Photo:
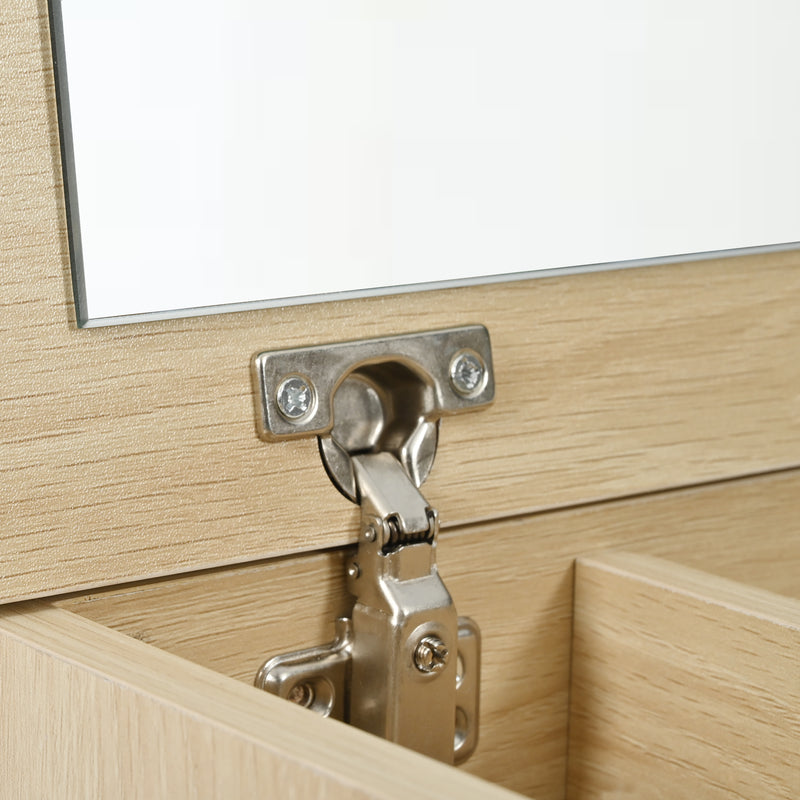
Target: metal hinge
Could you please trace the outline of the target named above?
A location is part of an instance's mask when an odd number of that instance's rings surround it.
[[[488,405],[494,393],[488,332],[479,325],[445,331],[260,354],[254,361],[260,401],[259,430],[264,439],[318,435],[323,462],[336,487],[362,507],[358,549],[346,568],[349,591],[357,598],[350,618],[338,619],[336,639],[328,645],[271,657],[258,672],[255,685],[327,716],[331,716],[448,763],[461,763],[474,751],[478,736],[480,633],[474,621],[458,616],[451,597],[439,574],[436,559],[438,515],[418,490],[433,465],[441,416]]]

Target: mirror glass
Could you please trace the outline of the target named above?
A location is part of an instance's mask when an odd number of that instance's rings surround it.
[[[800,5],[792,0],[573,0],[559,3],[530,0],[312,0],[297,4],[270,0],[52,0],[51,11],[72,261],[79,321],[91,324],[271,305],[520,277],[555,268],[639,265],[655,258],[793,242],[800,238]]]

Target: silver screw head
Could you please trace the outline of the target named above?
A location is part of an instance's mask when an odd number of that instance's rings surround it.
[[[347,574],[350,578],[354,579],[358,579],[361,574],[361,570],[359,564],[353,561],[347,568]]]
[[[482,391],[486,384],[487,378],[486,366],[478,354],[470,350],[464,350],[456,354],[451,361],[449,371],[451,385],[457,393],[465,397],[471,397]]]
[[[414,656],[414,662],[416,667],[420,672],[427,673],[440,672],[446,667],[449,655],[449,651],[444,642],[438,637],[434,635],[430,635],[422,638],[415,649]]]
[[[291,702],[306,708],[310,707],[314,701],[315,697],[315,693],[313,687],[308,683],[300,683],[291,688],[286,698]]]
[[[281,414],[289,421],[296,422],[307,416],[314,406],[315,394],[313,386],[310,380],[300,375],[291,375],[284,378],[280,383],[276,392],[277,407]]]

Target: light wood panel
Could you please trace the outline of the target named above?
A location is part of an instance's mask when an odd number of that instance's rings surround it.
[[[257,797],[296,798],[430,798],[511,798],[511,793],[344,725],[313,714],[60,609],[25,605],[0,611],[0,694],[3,712],[0,721],[3,757],[0,761],[0,798],[38,797],[84,800],[92,798],[234,798]]]
[[[670,557],[733,578],[800,597],[800,470],[781,474],[542,514],[516,520],[473,526],[442,535],[438,563],[460,613],[474,617],[483,629],[481,744],[464,769],[519,792],[549,800],[563,797],[566,765],[574,557],[614,546]],[[60,600],[56,604],[250,684],[263,659],[284,651],[320,644],[333,638],[333,620],[351,607],[343,576],[346,552],[334,551],[108,589]]]
[[[53,83],[44,0],[8,0],[0,13],[0,261],[0,532],[3,560],[0,600],[9,600],[343,544],[353,540],[357,511],[335,491],[324,473],[313,441],[265,445],[256,440],[249,361],[261,349],[400,333],[476,322],[488,325],[494,346],[498,399],[491,410],[444,421],[436,467],[425,489],[446,526],[800,464],[800,252],[594,274],[94,330],[76,330],[71,298]]]
[[[800,793],[800,602],[647,556],[613,553],[578,559],[576,574],[568,792],[570,798],[622,797],[688,799],[738,797],[794,800]]]

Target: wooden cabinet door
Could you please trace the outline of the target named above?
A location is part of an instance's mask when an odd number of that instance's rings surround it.
[[[4,127],[0,136],[3,270],[0,276],[2,382],[0,431],[3,453],[4,576],[0,601],[345,544],[354,541],[357,509],[338,494],[323,471],[314,441],[267,445],[257,440],[250,360],[260,350],[483,323],[493,339],[497,402],[487,411],[444,420],[435,467],[424,491],[441,516],[444,528],[792,466],[800,462],[798,398],[800,379],[800,252],[794,251],[240,313],[79,330],[74,317],[46,4],[21,0],[3,9],[2,80]]]
[[[318,718],[314,714],[58,608],[25,604],[18,609],[0,610],[4,753],[0,797],[104,798],[108,797],[177,798],[262,797],[399,798],[411,796],[433,799],[439,797],[498,798],[515,796],[500,788],[339,723]]]

